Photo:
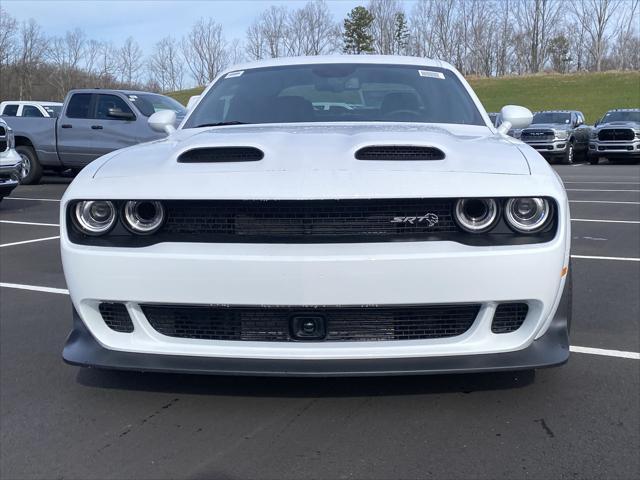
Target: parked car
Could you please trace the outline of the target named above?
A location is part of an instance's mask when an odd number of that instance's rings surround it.
[[[545,160],[533,149],[504,135],[509,128],[526,128],[532,116],[528,109],[509,105],[501,110],[503,124],[496,130],[465,79],[449,64],[422,58],[366,55],[269,59],[224,70],[205,92],[176,131],[174,111],[157,112],[148,120],[155,129],[169,133],[168,138],[108,154],[86,167],[69,186],[61,202],[61,247],[64,270],[74,309],[74,327],[63,351],[64,360],[76,365],[139,370],[206,373],[292,375],[349,375],[513,370],[562,364],[568,357],[570,219],[564,186]],[[314,109],[325,102],[349,104],[352,109]],[[373,86],[382,98],[362,94]]]
[[[57,117],[60,113],[63,104],[59,102],[24,101],[23,101],[5,101],[0,103],[0,116],[13,117],[27,117],[42,118]]]
[[[595,125],[592,131],[589,146],[589,163],[597,165],[602,158],[611,161],[640,161],[640,109],[615,109],[607,112]]]
[[[14,147],[14,137],[11,129],[4,120],[0,118],[0,201],[7,196],[19,185],[22,172],[22,162],[20,157]]]
[[[4,117],[15,133],[16,149],[21,156],[25,165],[23,183],[28,184],[38,183],[44,170],[61,171],[69,169],[78,170],[97,158],[114,150],[155,139],[162,138],[163,134],[153,131],[146,120],[157,111],[168,109],[176,113],[178,122],[186,112],[183,106],[173,99],[162,95],[146,92],[94,89],[71,90],[65,100],[60,116],[54,119],[48,118],[34,118]]]
[[[573,110],[559,110],[555,111],[541,111],[534,114],[531,126],[521,131],[519,137],[524,142],[531,146],[550,161],[559,160],[564,164],[571,164],[578,156],[582,158],[586,156],[591,128],[584,124],[584,116],[581,112]]]

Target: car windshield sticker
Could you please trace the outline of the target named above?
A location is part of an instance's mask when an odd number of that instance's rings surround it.
[[[138,95],[128,95],[129,100],[133,102],[135,102],[138,97],[136,96]]]
[[[225,78],[225,79],[238,77],[242,75],[245,72],[243,71],[234,71],[236,72],[231,72],[226,75]]]
[[[441,79],[445,79],[444,73],[431,71],[423,70],[419,70],[419,75],[423,77],[436,78]]]

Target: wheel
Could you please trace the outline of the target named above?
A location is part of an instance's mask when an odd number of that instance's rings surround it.
[[[35,152],[31,146],[17,146],[16,150],[21,157],[23,163],[21,183],[26,185],[35,184],[39,182],[42,176],[42,167],[38,160]]]
[[[573,164],[574,156],[574,149],[575,147],[574,142],[572,139],[567,145],[564,157],[562,159],[562,164],[569,165]]]

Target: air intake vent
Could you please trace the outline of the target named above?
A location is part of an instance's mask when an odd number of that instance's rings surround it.
[[[515,331],[521,327],[528,313],[528,305],[525,303],[502,303],[497,307],[492,324],[492,333],[509,333]]]
[[[131,333],[134,329],[133,324],[125,305],[121,303],[108,303],[104,302],[99,304],[99,310],[106,325],[111,329],[118,332],[127,333]]]
[[[362,148],[355,153],[355,158],[359,160],[401,161],[419,161],[442,160],[446,157],[441,150],[433,147],[409,146],[371,146]]]
[[[178,157],[178,163],[216,163],[235,162],[258,161],[265,157],[262,151],[253,147],[214,147],[212,148],[201,148],[189,150]]]

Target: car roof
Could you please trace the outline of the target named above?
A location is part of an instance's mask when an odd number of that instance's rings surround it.
[[[606,113],[615,112],[636,112],[640,111],[640,108],[622,108],[618,109],[612,109],[607,111]]]
[[[1,102],[3,105],[7,104],[28,105],[33,105],[35,104],[43,106],[53,105],[54,106],[61,106],[62,104],[61,102],[43,101],[34,101],[36,100],[28,101],[11,101],[10,100]]]
[[[321,55],[319,56],[310,56],[284,57],[267,59],[244,63],[235,65],[225,71],[230,71],[278,66],[317,64],[375,64],[398,65],[406,65],[436,67],[452,69],[451,65],[442,61],[419,57],[392,55]]]
[[[538,111],[534,112],[534,114],[541,113],[578,113],[582,114],[582,112],[575,110],[541,110],[543,111]]]

